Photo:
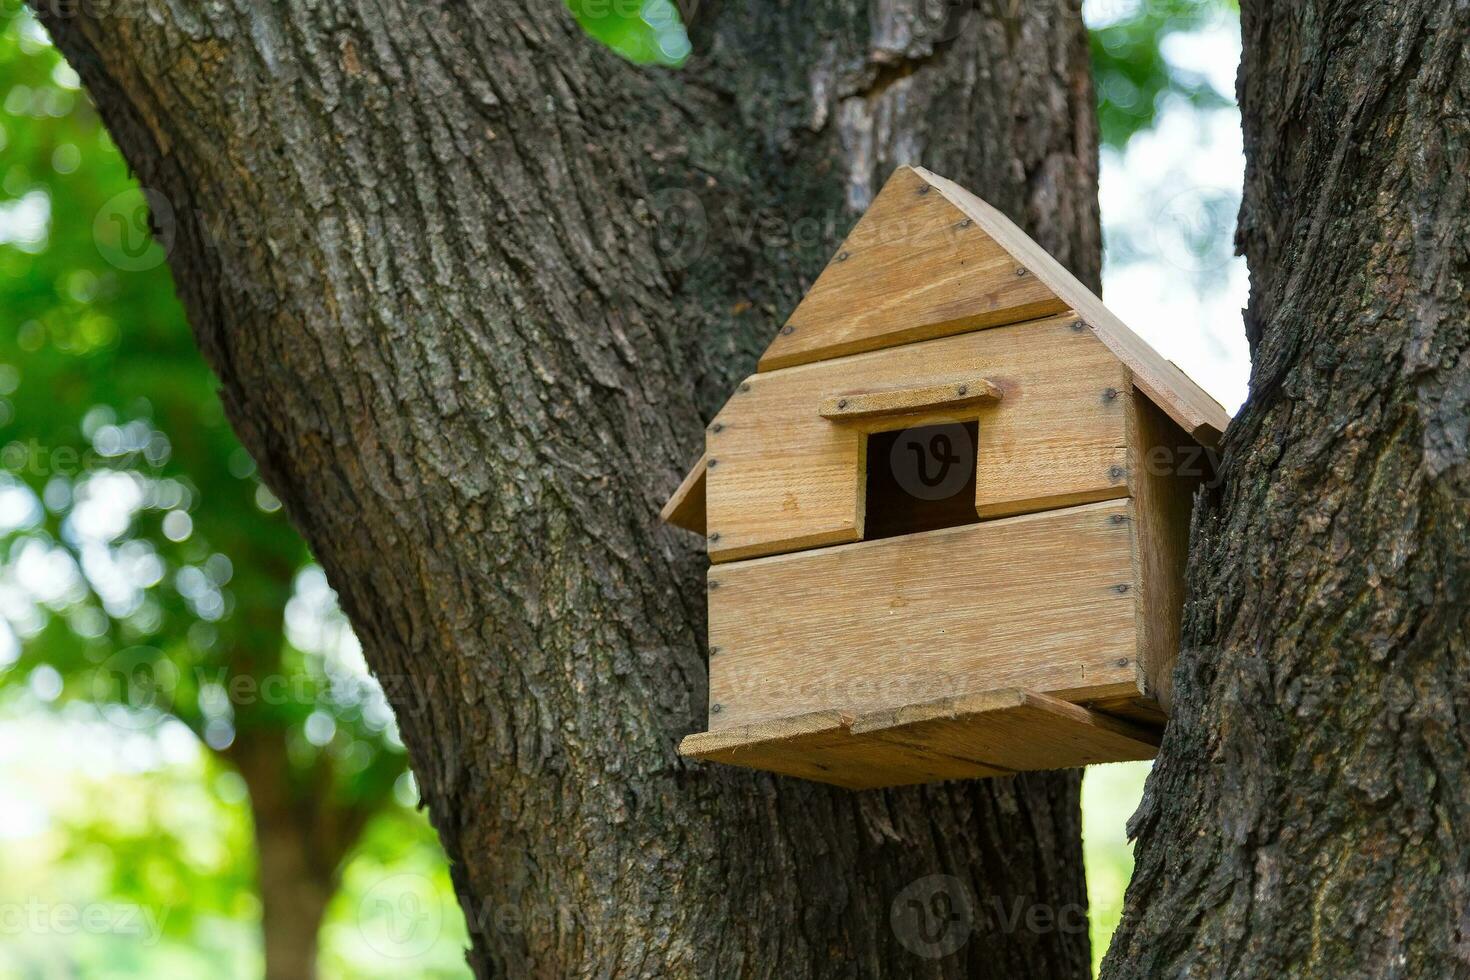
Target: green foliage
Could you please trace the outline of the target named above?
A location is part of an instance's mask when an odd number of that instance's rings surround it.
[[[1201,109],[1222,108],[1232,104],[1227,97],[1216,90],[1203,73],[1170,62],[1165,56],[1165,41],[1172,35],[1193,32],[1213,27],[1238,16],[1238,0],[1096,0],[1086,6],[1091,24],[1090,43],[1102,143],[1121,150],[1134,134],[1152,127],[1165,98],[1176,98]]]
[[[43,666],[62,678],[61,696],[102,702],[105,716],[129,730],[149,728],[164,716],[177,717],[212,747],[223,749],[251,727],[290,730],[303,784],[319,780],[324,752],[340,791],[359,798],[384,797],[404,766],[381,695],[354,677],[338,645],[303,651],[282,638],[283,619],[308,554],[231,431],[175,298],[162,244],[146,235],[148,207],[168,204],[139,190],[66,66],[29,15],[14,9],[0,25],[0,77],[8,81],[0,121],[6,146],[3,188],[11,220],[0,225],[0,299],[8,329],[0,332],[0,455],[8,505],[0,511],[8,579],[31,602],[7,619],[22,643],[0,685],[28,681]],[[341,620],[330,603],[316,602],[315,619]],[[43,219],[27,225],[16,216],[25,203]]]
[[[68,68],[28,12],[8,2],[0,10],[0,491],[0,689],[9,703],[60,712],[102,743],[163,744],[187,731],[227,761],[238,742],[284,745],[272,766],[293,796],[342,811],[396,809],[391,794],[405,772],[405,757],[382,692],[368,679],[353,637],[322,576],[232,433],[179,306],[165,261],[169,238],[149,235],[149,216],[166,215],[169,202],[137,186]],[[224,762],[215,761],[202,784],[187,792],[169,768],[149,771],[149,784],[92,820],[72,824],[58,866],[91,869],[84,878],[94,893],[174,909],[167,926],[200,937],[198,915],[219,923],[259,917],[238,903],[255,901],[246,797]],[[216,832],[212,865],[194,861],[204,826]],[[235,814],[228,819],[204,819],[207,805]]]
[[[263,964],[258,934],[261,908],[254,890],[254,851],[244,783],[173,722],[162,737],[120,738],[80,703],[46,713],[13,704],[1,707],[0,795],[7,845],[0,849],[0,977],[259,977]],[[320,938],[319,973],[323,980],[402,976],[463,977],[466,933],[436,837],[422,815],[405,806],[389,806],[370,823],[343,867],[341,887],[327,911]],[[422,901],[416,910],[400,903],[406,890]],[[406,911],[430,911],[430,916],[408,917]]]
[[[689,42],[678,10],[670,0],[567,0],[568,9],[586,32],[624,57],[636,63],[675,66],[682,64],[689,52]]]
[[[436,837],[421,814],[403,809],[386,810],[366,831],[354,855],[345,868],[340,889],[328,908],[319,967],[324,977],[358,980],[390,980],[408,973],[421,978],[460,978],[467,973],[462,951],[469,945],[464,915],[458,905],[443,854]]]
[[[1083,843],[1089,905],[1088,911],[1093,959],[1093,972],[1096,976],[1112,935],[1120,921],[1125,890],[1133,869],[1133,844],[1126,836],[1127,823],[1141,796],[1152,763],[1134,762],[1089,767],[1084,775],[1082,790]]]

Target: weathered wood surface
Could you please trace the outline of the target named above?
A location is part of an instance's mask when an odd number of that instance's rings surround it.
[[[715,566],[710,571],[710,729],[719,729],[831,709],[852,714],[925,702],[944,696],[1016,687],[1078,701],[1138,693],[1136,590],[1131,502],[1114,501],[901,537]]]
[[[1134,384],[1198,442],[1213,446],[1229,422],[1229,415],[1218,402],[1131,330],[1104,305],[1095,292],[1079,281],[1065,266],[1016,226],[1004,213],[954,181],[917,167],[916,172],[947,198],[1071,309],[1083,317],[1092,330],[1132,372]]]
[[[708,454],[702,454],[666,502],[659,515],[662,521],[698,534],[702,536],[706,534],[707,513],[706,506],[706,487],[708,467]]]
[[[710,558],[721,562],[858,540],[863,534],[866,433],[876,426],[837,425],[821,416],[822,402],[834,391],[895,386],[961,375],[986,378],[1003,391],[1001,401],[977,406],[941,405],[903,418],[902,427],[980,419],[975,508],[980,516],[996,517],[1127,495],[1126,400],[1119,396],[1129,388],[1127,371],[1072,315],[973,333],[752,376],[741,384],[707,429],[707,503]]]
[[[911,167],[897,169],[761,357],[761,372],[988,327],[1031,320],[1067,311],[1068,305],[1015,261],[1009,253]]]
[[[1173,677],[1179,647],[1191,515],[1195,492],[1212,477],[1212,457],[1148,398],[1136,394],[1129,405],[1130,491],[1135,503],[1135,544],[1136,578],[1140,585],[1139,642],[1143,692],[1167,714],[1171,704]]]
[[[967,408],[1000,401],[1003,394],[998,386],[983,378],[969,377],[941,383],[931,383],[869,391],[861,390],[830,396],[822,401],[819,411],[822,417],[832,421],[845,422],[890,420],[897,416],[920,414],[933,410]]]
[[[830,711],[687,736],[681,744],[680,753],[706,761],[768,770],[852,789],[867,789],[955,779],[991,778],[1030,771],[1153,758],[1159,741],[1157,733],[1057,699],[1022,690],[1008,689],[939,699],[894,710],[880,710],[853,716]]]

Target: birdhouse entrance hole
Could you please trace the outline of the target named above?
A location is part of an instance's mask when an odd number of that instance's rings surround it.
[[[998,211],[957,185],[920,168],[899,167],[746,377],[706,428],[704,452],[662,510],[664,519],[703,536],[708,548],[709,729],[683,738],[680,755],[864,789],[1153,758],[1168,714],[1180,633],[1191,508],[1201,476],[1188,462],[1217,444],[1230,418],[1216,402],[1110,313],[1082,283]]]
[[[865,540],[874,540],[977,523],[976,498],[976,467],[979,426],[977,421],[917,426],[867,435]]]

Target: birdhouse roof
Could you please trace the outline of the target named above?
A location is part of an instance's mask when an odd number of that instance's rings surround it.
[[[1134,386],[1200,444],[1214,446],[1231,418],[1220,404],[1108,310],[1100,299],[1002,213],[950,180],[917,166],[896,170],[760,358],[757,371],[765,372],[982,329],[1037,320],[1073,311],[1130,372]],[[701,457],[663,509],[664,520],[703,532],[705,458]]]

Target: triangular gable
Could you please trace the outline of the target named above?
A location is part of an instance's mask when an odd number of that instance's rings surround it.
[[[1197,441],[1206,446],[1215,445],[1231,419],[1223,407],[1173,363],[1168,361],[1106,308],[1101,300],[1002,213],[950,180],[916,167],[914,172],[942,193],[1068,306],[1083,317],[1106,346],[1132,371],[1134,385]]]
[[[999,211],[955,183],[926,170],[904,166],[897,169],[759,361],[759,373],[986,328],[1026,322],[1073,310],[1130,372],[1134,386],[1201,445],[1215,446],[1231,418],[1221,405],[1109,311],[1091,291]],[[704,534],[705,460],[702,456],[667,504],[663,516],[669,522]]]
[[[989,327],[1019,323],[1074,309],[1134,375],[1134,384],[1198,442],[1213,446],[1229,421],[1229,414],[1209,395],[1114,316],[1092,292],[1000,212],[951,181],[920,168],[898,168],[762,356],[757,369],[762,372]]]
[[[979,329],[1025,321],[1065,312],[1069,305],[1033,275],[917,169],[901,166],[889,179],[760,359],[758,371],[767,371]]]

